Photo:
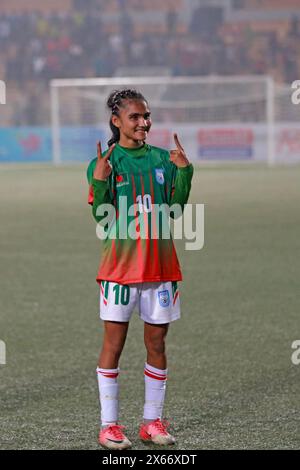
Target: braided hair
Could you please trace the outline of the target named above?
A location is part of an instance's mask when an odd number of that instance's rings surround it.
[[[126,100],[134,100],[145,101],[148,105],[147,101],[141,93],[134,89],[123,89],[121,90],[114,90],[109,96],[107,101],[107,105],[113,115],[119,116],[119,109],[124,106],[123,102]],[[108,148],[114,143],[119,141],[120,137],[120,132],[118,128],[112,123],[112,116],[109,122],[110,128],[112,132],[112,136],[108,142]]]

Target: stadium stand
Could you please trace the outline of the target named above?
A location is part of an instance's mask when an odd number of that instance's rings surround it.
[[[27,13],[31,14],[32,12],[37,11],[41,12],[45,14],[58,11],[63,12],[70,11],[73,5],[73,0],[64,0],[63,2],[60,0],[41,1],[39,0],[28,0],[20,2],[20,0],[1,0],[0,7],[0,13],[16,13],[20,14],[23,13]]]
[[[237,0],[233,2],[236,8],[240,8],[250,10],[266,10],[268,9],[273,11],[276,10],[288,10],[288,9],[292,10],[299,9],[299,0],[285,0],[284,2],[281,0]]]
[[[300,2],[285,0],[283,9],[281,1],[234,0],[230,14],[218,6],[199,6],[198,2],[189,2],[185,0],[152,1],[140,0],[69,0],[62,2],[58,0],[29,0],[23,3],[16,0],[2,0],[0,4],[0,40],[3,47],[0,52],[0,78],[7,82],[9,94],[9,103],[0,119],[0,125],[45,124],[49,124],[49,100],[48,85],[51,78],[113,76],[121,70],[165,67],[171,75],[252,74],[272,74],[278,83],[289,83],[300,75],[300,57],[297,51],[300,35],[299,16],[290,14]],[[263,8],[265,13],[258,19],[257,15]],[[195,6],[187,10],[187,3]],[[27,103],[24,97],[24,90],[28,96]]]

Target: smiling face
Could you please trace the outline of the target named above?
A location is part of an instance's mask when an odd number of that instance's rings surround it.
[[[145,101],[135,100],[123,100],[122,107],[119,108],[119,116],[112,115],[112,123],[120,130],[120,136],[119,145],[126,147],[133,148],[142,146],[147,137],[147,135],[151,127],[151,114],[147,104]]]

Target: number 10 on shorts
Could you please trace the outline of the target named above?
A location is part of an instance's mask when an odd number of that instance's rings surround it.
[[[124,285],[116,284],[113,287],[112,292],[113,290],[114,304],[117,305],[128,305],[128,304],[130,300],[130,289],[128,285]],[[107,305],[109,290],[109,281],[102,281],[100,285],[101,292],[103,296],[103,300],[105,305]]]
[[[121,285],[117,284],[113,287],[113,291],[115,295],[114,297],[115,299],[115,305],[119,305],[119,301],[120,301],[122,305],[128,305],[130,298],[130,289],[128,285]]]

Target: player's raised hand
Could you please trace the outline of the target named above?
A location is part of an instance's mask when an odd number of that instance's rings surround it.
[[[113,150],[115,146],[115,144],[111,145],[106,155],[102,157],[102,152],[100,140],[97,144],[97,161],[96,166],[94,172],[94,176],[93,174],[94,179],[105,181],[112,171],[112,167],[109,161],[109,159]]]
[[[178,137],[176,133],[174,133],[174,140],[176,145],[176,149],[170,151],[170,161],[171,161],[179,168],[188,166],[189,164],[188,158],[187,158],[184,150],[182,146],[179,141]]]

